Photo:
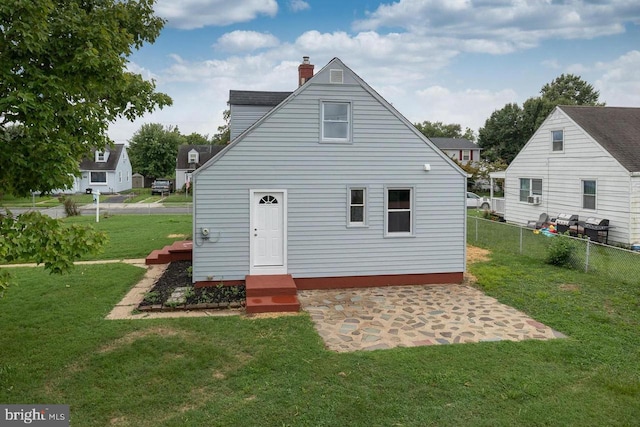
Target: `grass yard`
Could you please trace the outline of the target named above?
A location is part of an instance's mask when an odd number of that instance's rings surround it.
[[[40,197],[41,196],[29,197],[16,197],[9,195],[4,195],[0,200],[0,206],[5,207],[51,207],[60,206],[63,204],[58,196],[49,196],[51,195]],[[92,203],[94,197],[90,194],[74,194],[72,195],[64,195],[61,197],[69,197],[75,202],[80,205]]]
[[[548,266],[537,260],[505,253],[494,253],[490,261],[471,266],[479,288],[570,337],[557,340],[446,345],[339,354],[325,350],[307,315],[262,319],[235,317],[121,321],[108,321],[103,318],[141,276],[142,269],[122,264],[77,267],[70,276],[50,276],[41,269],[14,269],[17,281],[0,300],[0,349],[0,403],[58,403],[71,405],[72,426],[263,426],[280,425],[311,426],[434,425],[511,426],[515,425],[610,426],[638,425],[640,410],[640,287],[603,280],[597,276]],[[123,227],[137,233],[137,225],[123,221]],[[144,243],[136,234],[131,240]]]
[[[167,204],[184,203],[191,203],[192,201],[192,194],[190,193],[186,195],[183,192],[182,194],[178,193],[174,193],[163,200],[163,203]]]
[[[178,240],[184,240],[192,235],[192,216],[187,214],[157,215],[121,215],[117,214],[106,218],[100,218],[100,222],[96,224],[94,216],[83,216],[66,218],[62,221],[72,224],[79,224],[90,225],[99,230],[107,232],[110,239],[101,255],[82,258],[85,260],[94,259],[111,259],[144,258],[153,250],[161,248]]]

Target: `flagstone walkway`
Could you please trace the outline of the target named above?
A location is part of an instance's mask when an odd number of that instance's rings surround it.
[[[339,352],[384,349],[400,347],[510,340],[517,341],[532,339],[542,340],[566,337],[561,333],[556,331],[468,285],[440,285],[436,286],[411,286],[353,289],[298,291],[298,297],[304,310],[310,314],[316,329],[329,349]]]

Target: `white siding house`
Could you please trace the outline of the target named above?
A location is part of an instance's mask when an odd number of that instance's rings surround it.
[[[212,145],[183,145],[179,146],[176,161],[176,167],[175,176],[176,178],[175,189],[179,190],[182,189],[186,182],[191,180],[192,173],[208,161],[224,147],[223,145]]]
[[[116,193],[122,191],[128,190],[132,188],[132,170],[130,161],[124,144],[115,144],[112,148],[108,148],[104,151],[99,151],[93,150],[89,156],[81,161],[79,168],[80,170],[80,176],[76,178],[74,190],[81,192],[85,192],[87,188],[104,193]]]
[[[629,244],[640,241],[640,108],[628,108],[577,106],[558,106],[549,116],[526,144],[506,170],[505,207],[505,219],[510,222],[525,224],[530,220],[536,219],[542,213],[548,213],[550,217],[556,217],[559,213],[576,214],[582,220],[592,217],[609,219],[611,227],[608,241]]]
[[[466,174],[426,138],[406,119],[336,57],[318,73],[246,129],[218,154],[194,173],[193,280],[199,282],[244,280],[247,275],[291,274],[299,288],[321,286],[323,280],[369,281],[373,284],[412,284],[460,282],[465,268],[465,194]]]
[[[429,139],[439,148],[449,156],[463,164],[476,164],[480,162],[481,158],[480,154],[482,149],[476,144],[466,139],[462,138],[429,137]]]

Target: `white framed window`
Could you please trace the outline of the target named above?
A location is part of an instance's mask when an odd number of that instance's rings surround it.
[[[106,157],[105,152],[101,151],[96,151],[95,156],[95,161],[98,162],[106,162]]]
[[[93,184],[103,184],[107,182],[106,172],[91,172],[90,175],[90,183]]]
[[[351,227],[356,226],[366,226],[367,222],[367,187],[355,186],[353,187],[349,187],[347,192],[348,198],[347,204],[348,206],[348,212],[347,225]]]
[[[198,163],[198,152],[194,151],[192,151],[188,153],[188,163]]]
[[[118,179],[119,183],[122,183],[122,171],[119,171],[118,174]]]
[[[471,154],[470,150],[462,150],[462,161],[470,161],[471,159]]]
[[[322,102],[321,107],[321,119],[322,125],[321,134],[321,140],[327,142],[350,142],[351,120],[351,104],[348,102]]]
[[[127,174],[126,179],[128,183],[130,180],[130,171],[127,171]]]
[[[542,195],[542,179],[520,178],[520,182],[519,201],[524,202],[528,202],[528,197],[535,195]]]
[[[564,149],[564,135],[563,130],[556,130],[551,132],[552,138],[552,151],[557,152],[562,152]]]
[[[413,187],[385,187],[385,236],[391,237],[402,236],[412,236],[414,231],[414,217],[413,213],[414,199],[414,193],[415,191]]]
[[[596,210],[597,204],[597,184],[596,180],[581,180],[582,192],[582,208],[585,209]]]

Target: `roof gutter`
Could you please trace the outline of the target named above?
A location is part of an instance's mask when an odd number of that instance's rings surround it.
[[[630,175],[632,177],[640,177],[640,172],[631,172]]]

